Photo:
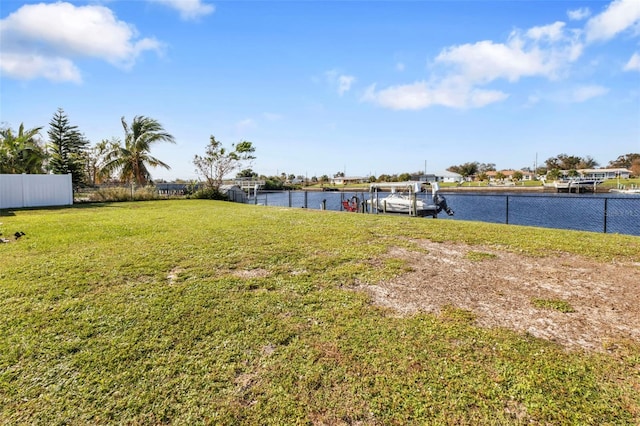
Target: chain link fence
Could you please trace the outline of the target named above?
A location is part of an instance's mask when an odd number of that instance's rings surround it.
[[[640,197],[634,196],[574,195],[482,195],[457,193],[447,195],[447,199],[456,211],[456,219],[473,220],[541,227],[634,235],[640,235]]]
[[[452,218],[441,214],[439,218],[447,220],[466,220],[540,227],[633,235],[640,236],[640,196],[610,196],[605,194],[485,194],[455,192],[457,193],[441,193],[446,197],[448,204],[456,213]],[[370,195],[368,192],[326,192],[280,191],[278,192],[261,192],[256,197],[252,197],[246,202],[261,205],[333,210],[343,210],[341,201],[356,198],[361,202],[366,202]],[[430,195],[424,194],[425,198],[430,199]]]
[[[457,193],[440,193],[446,197],[449,206],[456,212],[452,217],[440,214],[439,218],[446,220],[466,220],[551,228],[622,234],[640,236],[640,196],[628,195],[589,194],[486,194],[455,192]],[[274,192],[262,192],[248,198],[242,193],[231,192],[227,194],[231,201],[262,205],[343,211],[342,201],[356,199],[364,206],[371,193],[365,192],[272,191]],[[187,195],[182,188],[139,187],[131,186],[116,186],[79,190],[74,193],[75,202],[133,201],[174,198],[182,198]],[[430,194],[421,194],[425,199],[430,200]]]

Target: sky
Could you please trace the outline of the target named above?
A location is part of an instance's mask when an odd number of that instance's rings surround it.
[[[560,154],[593,158],[603,167],[621,155],[640,152],[640,0],[590,1],[572,0],[464,1],[310,1],[106,0],[49,2],[2,0],[0,4],[0,126],[17,129],[22,122],[28,128],[43,126],[42,137],[58,107],[91,143],[123,136],[121,117],[130,122],[135,115],[156,118],[177,142],[155,144],[150,153],[172,167],[151,169],[154,179],[197,179],[193,158],[204,153],[211,134],[226,147],[244,140],[254,143],[256,160],[244,166],[264,175],[331,176],[339,172],[354,177],[422,171],[433,174],[466,162],[494,163],[498,170],[530,168]]]

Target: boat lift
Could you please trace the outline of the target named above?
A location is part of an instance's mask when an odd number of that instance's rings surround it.
[[[374,183],[370,185],[370,198],[368,201],[371,213],[383,213],[408,214],[412,216],[422,217],[429,216],[436,218],[439,213],[444,210],[449,216],[455,214],[447,205],[446,200],[443,196],[439,194],[439,186],[437,182],[430,182],[432,193],[432,203],[428,204],[422,200],[418,200],[417,194],[422,192],[422,184],[425,182],[411,181],[405,182],[381,183]],[[391,190],[391,196],[380,198],[379,193],[381,189],[384,190]],[[401,197],[395,196],[400,190],[407,195]],[[400,206],[397,201],[401,201]]]

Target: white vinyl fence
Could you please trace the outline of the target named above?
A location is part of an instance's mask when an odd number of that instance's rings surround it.
[[[23,174],[0,174],[0,209],[30,207],[39,207],[69,205],[73,205],[73,192],[71,174],[63,175]]]

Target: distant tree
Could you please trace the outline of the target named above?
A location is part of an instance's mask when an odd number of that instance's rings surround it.
[[[106,155],[110,152],[118,148],[120,142],[117,138],[113,138],[110,140],[104,139],[87,150],[84,157],[85,161],[85,168],[84,172],[87,179],[87,183],[91,185],[96,185],[111,180],[112,176],[109,174],[105,174],[104,165],[106,162]]]
[[[256,179],[258,176],[258,174],[251,169],[245,169],[237,173],[236,177],[239,178],[251,178]]]
[[[267,190],[282,190],[284,187],[284,182],[281,178],[280,176],[268,176],[270,177],[265,177],[265,182],[264,189]]]
[[[496,167],[494,163],[480,163],[477,168],[478,173],[479,172],[496,171]]]
[[[560,178],[561,174],[561,173],[560,169],[556,168],[553,168],[546,173],[547,179],[552,180],[556,180]]]
[[[575,169],[570,169],[567,174],[570,177],[579,177],[579,174],[577,170]]]
[[[489,177],[487,173],[483,171],[484,172],[480,172],[477,176],[477,180],[481,181],[488,181],[489,179]]]
[[[170,169],[169,165],[150,155],[151,146],[158,142],[176,143],[174,137],[165,131],[162,125],[155,119],[143,116],[135,116],[130,126],[122,116],[121,121],[125,135],[124,146],[119,144],[106,154],[102,173],[109,175],[114,172],[118,172],[121,181],[141,185],[145,185],[153,180],[148,167],[162,167],[166,169]]]
[[[599,166],[599,164],[596,160],[589,156],[588,156],[583,159],[580,162],[577,167],[579,169],[593,169]]]
[[[72,126],[69,122],[69,120],[62,108],[59,108],[54,115],[50,122],[48,131],[50,156],[49,167],[54,174],[72,174],[72,182],[74,186],[81,184],[86,180],[84,172],[85,160],[85,151],[89,143],[78,130],[77,126]]]
[[[390,182],[392,181],[392,177],[389,175],[385,174],[381,174],[380,176],[379,174],[377,181],[380,182]]]
[[[204,156],[195,155],[193,162],[196,167],[196,171],[205,178],[206,186],[214,190],[218,191],[223,182],[224,177],[241,167],[244,162],[256,159],[253,155],[255,149],[250,141],[242,141],[236,144],[232,144],[230,149],[223,147],[221,142],[216,140],[212,134],[209,143],[206,148]]]
[[[411,179],[412,175],[409,173],[403,173],[398,176],[398,181],[403,182],[412,180]]]
[[[47,157],[46,151],[40,142],[37,137],[42,127],[25,130],[23,122],[20,124],[17,134],[10,128],[6,128],[0,129],[0,173],[13,174],[23,174],[21,173],[33,174],[44,173],[44,163]]]
[[[459,174],[466,178],[467,177],[472,176],[478,173],[479,169],[479,162],[468,162],[461,165],[455,166],[450,166],[447,170],[451,172]]]
[[[630,153],[623,155],[619,156],[616,160],[609,162],[607,167],[612,168],[624,168],[630,170],[635,161],[640,161],[640,153]],[[639,173],[634,173],[637,175]]]
[[[566,154],[559,154],[558,156],[549,158],[545,162],[548,169],[556,169],[565,170],[578,169],[580,165],[584,163],[585,160],[578,156],[570,156]]]
[[[377,178],[375,176],[371,175],[368,180],[371,183],[373,183],[377,181]]]
[[[545,163],[546,167],[550,170],[560,170],[561,166],[560,162],[557,157],[551,157],[545,161]]]
[[[338,173],[334,174],[334,177],[345,177],[345,174],[342,172],[336,172]]]
[[[521,181],[523,177],[523,173],[520,171],[515,171],[512,176],[512,180],[517,181],[515,182]]]
[[[497,172],[495,176],[496,180],[501,181],[505,181],[503,180],[507,177],[506,176],[503,172],[499,171],[500,172]]]
[[[328,183],[330,180],[328,176],[328,175],[324,174],[326,175],[319,176],[321,177],[319,179],[321,183]]]

